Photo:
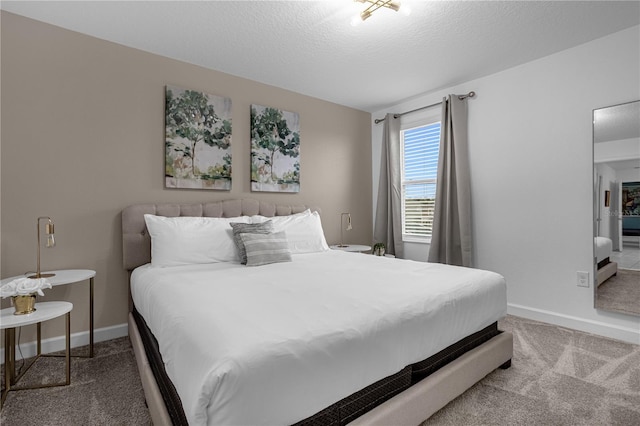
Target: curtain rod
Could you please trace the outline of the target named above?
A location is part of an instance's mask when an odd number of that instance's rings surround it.
[[[408,114],[436,106],[442,104],[442,102],[438,102],[430,105],[425,106],[412,110],[397,114],[394,114],[394,118],[398,118],[403,115]],[[462,95],[458,95],[458,99],[462,100],[468,98],[472,98],[476,95],[474,91],[470,91],[468,94]],[[378,124],[381,122],[385,121],[385,117],[380,119],[375,119],[373,123]]]

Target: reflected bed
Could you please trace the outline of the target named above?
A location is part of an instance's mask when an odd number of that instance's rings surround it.
[[[612,253],[612,240],[605,237],[595,237],[594,242],[597,268],[596,287],[599,286],[612,276],[617,275],[617,263],[611,261],[610,257]]]

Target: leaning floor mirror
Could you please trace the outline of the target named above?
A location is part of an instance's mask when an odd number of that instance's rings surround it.
[[[595,308],[598,309],[640,316],[640,101],[636,101],[593,110],[594,206],[594,292]]]

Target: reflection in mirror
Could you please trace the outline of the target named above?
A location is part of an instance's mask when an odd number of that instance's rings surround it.
[[[595,281],[594,290],[595,308],[640,316],[640,101],[636,101],[594,110],[593,116],[594,172],[594,219]]]

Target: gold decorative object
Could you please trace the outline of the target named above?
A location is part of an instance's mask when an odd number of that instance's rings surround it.
[[[27,278],[45,278],[54,276],[55,274],[50,273],[48,274],[42,274],[40,267],[40,250],[41,246],[40,231],[40,220],[45,219],[48,221],[45,226],[45,230],[47,237],[45,248],[51,248],[55,246],[54,231],[54,225],[50,217],[38,217],[37,222],[37,269],[36,274],[30,276]]]
[[[10,296],[15,309],[14,315],[20,315],[29,314],[36,311],[35,305],[36,299],[36,293],[31,293],[33,294]]]

